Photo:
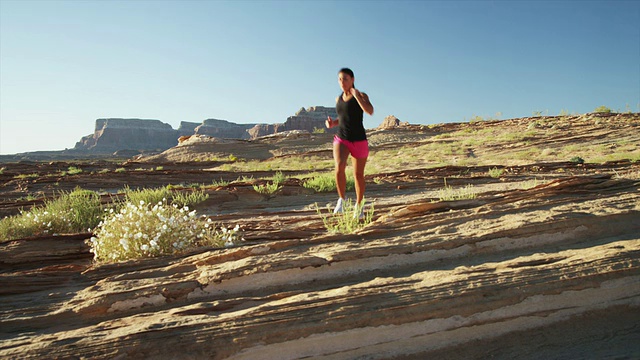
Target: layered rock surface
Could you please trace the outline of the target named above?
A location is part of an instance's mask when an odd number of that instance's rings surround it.
[[[75,357],[98,358],[181,358],[288,359],[313,358],[340,359],[365,358],[374,359],[423,357],[431,351],[454,350],[470,341],[489,342],[523,331],[539,334],[568,322],[580,323],[609,312],[621,320],[583,338],[572,333],[583,342],[597,341],[606,334],[607,342],[595,346],[605,356],[640,355],[637,345],[640,298],[640,198],[638,181],[612,180],[608,175],[565,178],[527,191],[517,190],[483,194],[478,200],[437,203],[416,194],[403,204],[388,198],[378,204],[380,214],[372,225],[354,235],[327,235],[314,211],[299,205],[300,199],[282,199],[292,204],[288,210],[251,211],[251,219],[234,217],[234,221],[246,227],[249,244],[235,249],[205,250],[190,255],[99,266],[92,265],[82,234],[3,243],[2,306],[1,355],[5,358]],[[527,357],[519,352],[520,344],[506,344],[505,354]]]
[[[353,235],[328,234],[316,209],[335,202],[334,193],[316,193],[301,186],[300,174],[291,170],[282,190],[274,195],[258,195],[251,186],[274,173],[256,171],[242,175],[255,177],[255,182],[238,181],[238,173],[213,170],[213,163],[127,163],[126,168],[163,165],[163,169],[102,174],[90,170],[104,168],[108,163],[89,164],[80,175],[49,180],[59,182],[57,189],[70,189],[79,184],[88,189],[120,188],[122,184],[156,186],[224,178],[230,184],[205,188],[211,198],[195,208],[221,224],[243,227],[246,244],[228,249],[207,248],[176,256],[103,265],[93,263],[85,241],[91,234],[45,236],[0,243],[0,357],[12,359],[46,358],[191,359],[437,359],[640,358],[640,204],[640,163],[629,160],[597,164],[556,161],[501,165],[505,172],[499,177],[488,176],[490,165],[424,167],[367,175],[367,197],[374,206],[374,222]],[[49,178],[13,180],[14,173],[50,173],[69,167],[66,163],[23,164],[8,165],[2,175],[1,209],[6,212],[35,204],[14,198],[14,193],[44,190]],[[574,124],[573,132],[546,140],[546,144],[575,142],[585,146],[623,142],[640,136],[639,129],[626,120],[603,128]],[[436,129],[411,129],[370,134],[376,155],[400,146],[398,138],[414,147]],[[268,147],[292,147],[331,141],[328,134],[302,139],[275,138],[239,144],[248,158]],[[478,195],[468,200],[443,201],[438,198],[443,178],[455,189],[471,184]],[[481,157],[490,151],[503,152],[537,144],[534,138],[529,143],[495,149],[475,147],[475,156]],[[329,148],[311,154],[332,157]],[[485,129],[508,124],[487,123]]]

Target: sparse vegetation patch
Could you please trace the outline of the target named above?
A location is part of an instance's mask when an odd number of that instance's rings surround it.
[[[477,198],[477,193],[471,184],[464,187],[459,188],[455,188],[446,184],[446,177],[444,180],[444,188],[438,190],[438,197],[440,201],[449,201],[466,200],[473,199]]]
[[[102,215],[102,208],[100,196],[95,192],[78,188],[69,193],[62,193],[57,199],[46,201],[43,206],[35,207],[28,211],[22,211],[17,215],[3,218],[0,222],[0,239],[5,241],[38,235],[86,232],[99,223]]]
[[[315,206],[318,214],[322,219],[324,226],[329,232],[345,234],[351,234],[371,223],[373,218],[374,210],[374,204],[367,205],[365,200],[362,204],[362,208],[358,208],[351,200],[346,200],[343,204],[343,212],[338,214],[333,214],[331,208],[327,207],[328,214],[324,214],[316,203]],[[362,212],[363,216],[359,216],[360,212]]]
[[[320,174],[307,179],[303,182],[303,186],[306,188],[312,189],[317,192],[325,192],[336,191],[336,184],[335,177],[334,173],[323,173],[325,174]],[[353,191],[355,188],[355,181],[352,175],[348,173],[346,187],[347,191]]]

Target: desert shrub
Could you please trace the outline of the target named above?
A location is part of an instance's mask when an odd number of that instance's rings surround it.
[[[271,182],[273,183],[269,183],[260,185],[253,185],[253,189],[257,192],[261,194],[273,194],[279,190],[282,186],[274,182]]]
[[[365,208],[366,201],[363,201],[361,207],[357,207],[350,199],[343,202],[343,212],[338,214],[333,214],[331,209],[328,205],[327,209],[329,214],[327,215],[323,214],[317,204],[315,204],[317,212],[322,219],[324,226],[329,232],[345,234],[353,233],[371,223],[373,218],[374,210],[373,204]],[[363,210],[364,218],[361,219],[357,216],[355,216],[357,210],[358,213],[362,207]]]
[[[83,170],[80,168],[72,166],[70,166],[67,171],[66,174],[69,175],[73,175],[77,174],[82,173]]]
[[[279,185],[283,184],[287,179],[287,176],[282,173],[281,171],[277,171],[273,177],[273,183]]]
[[[444,186],[445,185],[443,189],[438,190],[438,197],[440,201],[449,201],[464,200],[473,199],[477,198],[477,193],[470,184],[464,187],[460,188],[454,188],[451,186],[446,184],[446,178],[444,182]]]
[[[496,167],[489,169],[489,176],[493,178],[498,178],[503,174],[504,170],[505,169],[499,169]]]
[[[218,180],[213,180],[212,183],[213,186],[219,186],[223,187],[229,185],[229,181],[226,181],[222,179]]]
[[[191,191],[189,192],[173,192],[171,196],[171,203],[181,207],[186,206],[192,206],[201,203],[205,201],[209,198],[208,194],[204,193],[204,191]]]
[[[313,134],[322,134],[326,133],[326,129],[324,128],[322,128],[314,127],[313,132]]]
[[[594,110],[595,113],[611,113],[612,111],[611,109],[603,105],[601,106],[599,106],[595,109]]]
[[[28,211],[22,211],[17,215],[3,218],[0,222],[0,239],[10,240],[39,235],[48,234],[84,232],[98,224],[102,216],[102,207],[99,195],[92,191],[77,188],[69,193],[63,193],[55,199],[47,201],[41,206],[32,208]]]
[[[191,212],[187,206],[169,205],[165,199],[152,206],[142,201],[137,204],[127,202],[118,212],[111,208],[103,221],[99,223],[90,242],[91,250],[96,261],[109,262],[166,255],[182,252],[203,245],[230,246],[239,240],[236,232],[229,232],[226,228],[221,232],[216,230],[210,219],[205,220],[197,217],[195,209]]]
[[[336,185],[334,173],[325,173],[314,176],[308,179],[303,182],[303,186],[306,188],[312,189],[317,192],[326,192],[335,191],[337,187]],[[346,191],[353,191],[355,188],[355,180],[348,173],[347,178]]]
[[[142,202],[149,204],[155,204],[163,201],[163,199],[170,199],[173,193],[169,186],[166,187],[154,188],[132,189],[127,186],[122,190],[125,194],[125,201],[136,204]]]
[[[570,159],[570,162],[578,164],[583,164],[585,162],[582,158],[578,156],[575,156]]]

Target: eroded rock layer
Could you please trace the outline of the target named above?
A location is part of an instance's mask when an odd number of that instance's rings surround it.
[[[316,211],[290,200],[288,209],[267,211],[249,210],[250,219],[229,215],[224,219],[244,224],[249,242],[244,246],[227,249],[205,249],[181,256],[98,266],[92,264],[82,235],[14,241],[2,244],[0,357],[7,358],[95,358],[326,359],[352,359],[425,358],[436,354],[444,358],[463,350],[467,358],[482,358],[486,353],[481,346],[472,352],[468,344],[488,344],[500,358],[527,357],[513,337],[524,333],[535,342],[536,337],[571,325],[574,330],[561,347],[580,341],[603,357],[638,356],[638,315],[640,308],[640,182],[606,175],[567,176],[526,190],[485,191],[473,200],[437,202],[420,191],[399,198],[379,189],[375,221],[356,235],[327,234]],[[608,313],[617,321],[600,329],[579,327]],[[265,232],[274,234],[271,239],[258,239]],[[555,353],[540,343],[538,350]]]

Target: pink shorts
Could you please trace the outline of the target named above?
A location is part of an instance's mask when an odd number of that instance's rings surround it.
[[[337,136],[334,136],[333,144],[341,144],[346,146],[352,156],[359,159],[367,158],[369,154],[368,140],[356,141],[350,141],[342,139]]]

